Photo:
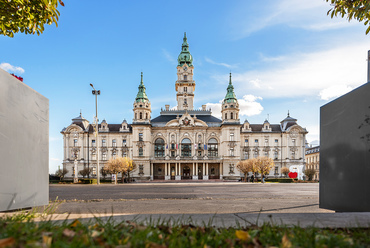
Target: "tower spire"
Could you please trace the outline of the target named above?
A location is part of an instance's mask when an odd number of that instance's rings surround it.
[[[229,84],[227,88],[227,93],[225,97],[224,102],[237,102],[237,100],[236,96],[234,92],[234,88],[232,84],[232,78],[231,80],[232,76],[230,71],[229,82]]]
[[[184,32],[184,36],[182,45],[182,49],[180,54],[178,57],[178,66],[182,66],[181,67],[186,63],[188,66],[192,66],[193,59],[192,56],[189,51],[189,45],[187,41],[186,32]]]
[[[149,100],[146,94],[146,89],[143,82],[143,72],[141,72],[141,80],[140,84],[138,88],[138,92],[135,100],[137,102],[144,102],[149,101]]]

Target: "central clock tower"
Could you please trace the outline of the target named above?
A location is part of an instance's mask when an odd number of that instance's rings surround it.
[[[194,100],[195,82],[193,79],[193,72],[194,68],[193,63],[192,65],[193,60],[192,56],[189,51],[189,45],[187,42],[186,32],[184,35],[182,46],[182,51],[178,57],[177,76],[176,86],[177,98],[177,110],[193,110],[194,106],[193,107]]]

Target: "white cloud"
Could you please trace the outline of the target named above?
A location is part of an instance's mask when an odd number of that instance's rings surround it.
[[[206,57],[205,56],[205,61],[211,64],[223,66],[227,68],[230,68],[235,67],[235,66],[224,63],[222,63],[216,62]]]
[[[14,66],[8,63],[2,63],[0,64],[0,68],[1,68],[6,71],[9,72],[17,73],[20,74],[22,74],[26,71],[23,68]]]
[[[322,100],[329,100],[343,95],[354,89],[352,87],[344,85],[338,85],[336,86],[332,86],[328,88],[324,89],[320,91],[319,95]]]
[[[259,97],[251,95],[244,95],[242,99],[238,99],[239,107],[240,111],[239,115],[250,116],[259,115],[263,110],[263,109],[262,105],[258,102],[256,101],[261,100],[262,100],[262,97]],[[211,108],[212,112],[213,115],[217,117],[221,118],[221,109],[222,101],[218,102],[220,103],[207,103],[207,108]]]
[[[61,162],[62,160],[58,158],[50,158],[51,161],[54,161]]]
[[[177,63],[177,61],[166,49],[162,49],[163,54],[168,61],[175,64]]]
[[[299,97],[308,96],[319,96],[320,92],[325,89],[340,85],[344,85],[346,89],[352,89],[366,82],[367,56],[368,44],[364,42],[362,43],[354,43],[337,47],[327,50],[309,53],[296,53],[288,55],[284,55],[285,59],[275,63],[271,63],[258,70],[243,72],[239,74],[233,73],[233,83],[235,88],[242,94],[248,92],[267,98]]]
[[[284,25],[296,28],[306,29],[316,31],[323,31],[331,29],[336,29],[357,24],[357,22],[353,22],[349,24],[345,18],[335,18],[331,19],[327,14],[327,11],[331,8],[330,4],[324,1],[300,0],[283,0],[279,1],[273,0],[266,0],[263,8],[259,5],[253,6],[250,2],[246,2],[244,7],[239,7],[232,12],[231,18],[229,18],[232,29],[235,37],[238,39],[248,36],[253,33],[272,26],[280,25]]]

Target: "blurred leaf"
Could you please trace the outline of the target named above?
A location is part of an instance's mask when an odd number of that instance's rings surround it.
[[[15,242],[15,239],[13,237],[9,237],[11,238],[0,239],[0,248],[14,246]]]
[[[281,247],[284,248],[291,248],[292,246],[292,245],[287,235],[285,233],[282,239],[282,242]]]
[[[246,241],[250,240],[250,236],[248,232],[240,230],[236,230],[235,234],[237,238],[241,240]]]
[[[73,237],[77,234],[75,232],[69,229],[64,229],[63,231],[63,235],[67,237]]]

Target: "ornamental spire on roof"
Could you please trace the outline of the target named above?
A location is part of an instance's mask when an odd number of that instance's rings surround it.
[[[182,46],[182,50],[179,56],[178,57],[178,66],[182,66],[186,63],[188,66],[192,66],[193,59],[192,56],[189,51],[189,45],[187,41],[186,33],[185,31]]]
[[[229,84],[227,88],[227,93],[225,97],[224,102],[237,102],[237,100],[236,96],[234,92],[234,86],[233,88],[231,77],[232,77],[230,72],[229,83]]]
[[[143,72],[141,72],[141,80],[140,84],[138,88],[139,90],[135,100],[137,102],[144,102],[149,101],[149,100],[146,94],[146,89],[143,82]]]

